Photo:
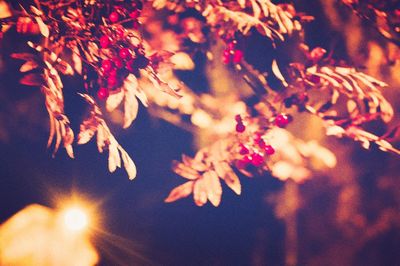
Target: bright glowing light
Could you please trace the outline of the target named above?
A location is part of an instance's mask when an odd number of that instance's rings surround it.
[[[76,231],[80,231],[86,228],[88,224],[88,217],[85,211],[82,209],[78,207],[72,207],[74,208],[67,209],[64,214],[64,224],[69,230]]]

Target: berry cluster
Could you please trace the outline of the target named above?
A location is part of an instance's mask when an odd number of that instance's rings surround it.
[[[236,40],[232,40],[227,44],[227,48],[224,50],[222,58],[223,63],[227,64],[232,63],[239,63],[242,61],[243,57],[243,51],[239,49],[236,48],[237,44],[237,42]]]
[[[255,167],[261,167],[265,162],[266,156],[274,154],[275,150],[271,145],[267,145],[262,137],[262,134],[257,132],[254,136],[247,140],[245,145],[244,143],[239,143],[239,153],[242,157],[236,161],[236,167],[239,169],[245,169],[251,165]],[[240,115],[237,115],[235,118],[237,123],[236,128],[237,133],[243,133],[246,128]]]
[[[102,100],[107,99],[110,91],[119,88],[122,84],[124,80],[130,73],[138,75],[139,69],[144,68],[148,65],[149,59],[145,57],[144,49],[140,43],[136,44],[132,43],[130,39],[134,37],[132,32],[128,32],[126,28],[120,23],[129,16],[128,21],[133,21],[133,23],[137,23],[137,19],[140,14],[141,6],[135,3],[129,10],[120,6],[116,6],[114,11],[109,14],[108,19],[111,24],[116,24],[103,29],[102,34],[99,40],[101,59],[99,63],[99,73],[98,83],[100,88],[97,93],[98,98]],[[137,35],[136,39],[140,39]]]

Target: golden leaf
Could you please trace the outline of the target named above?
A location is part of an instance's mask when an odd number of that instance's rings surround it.
[[[215,171],[211,171],[204,172],[203,176],[204,182],[204,186],[206,187],[207,195],[208,200],[216,207],[218,207],[221,201],[222,189],[218,176]]]
[[[193,196],[195,204],[200,207],[204,205],[207,201],[207,194],[206,187],[204,183],[204,179],[200,179],[195,182],[193,192]]]
[[[118,90],[120,91],[110,93],[110,94],[106,101],[106,108],[108,112],[111,112],[117,108],[121,103],[124,97],[124,91],[122,90]]]
[[[128,177],[131,181],[132,180],[136,177],[137,173],[136,167],[133,161],[125,150],[120,146],[118,146],[118,148],[121,153],[122,160],[124,164],[124,167],[128,175]]]
[[[124,108],[124,121],[123,128],[128,128],[135,119],[136,119],[138,111],[138,101],[133,91],[133,88],[128,89],[128,87],[125,93]]]
[[[115,171],[117,167],[120,168],[121,166],[121,160],[116,143],[111,142],[109,146],[108,145],[109,150],[108,167],[108,168],[111,173]]]
[[[233,171],[229,164],[225,162],[213,162],[213,165],[218,176],[224,180],[228,187],[234,191],[237,195],[241,195],[241,184],[238,177]]]
[[[193,180],[200,178],[200,177],[199,173],[188,166],[184,164],[177,161],[173,161],[172,170],[177,174],[185,178]]]

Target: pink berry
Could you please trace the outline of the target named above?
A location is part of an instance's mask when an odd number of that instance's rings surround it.
[[[107,81],[109,89],[110,88],[112,88],[116,86],[118,82],[118,80],[116,76],[112,75],[110,76],[109,76]]]
[[[111,60],[106,59],[102,61],[102,67],[105,72],[109,72],[113,67],[113,64]]]
[[[234,50],[236,46],[237,42],[236,40],[232,40],[228,45],[228,49],[230,50]]]
[[[118,57],[114,57],[113,60],[113,62],[116,68],[120,69],[121,68],[124,66],[123,61]]]
[[[139,10],[135,10],[133,11],[129,14],[130,18],[135,19],[137,19],[138,18],[140,14]]]
[[[275,122],[276,126],[281,127],[279,128],[283,128],[286,127],[289,122],[289,117],[287,115],[283,114],[280,114],[275,117]]]
[[[245,155],[249,153],[249,149],[245,146],[246,145],[240,144],[240,148],[239,152],[241,155]]]
[[[236,116],[235,114],[235,118],[236,122],[240,123],[241,121],[242,123],[242,119],[241,115],[237,114]]]
[[[135,60],[133,59],[131,59],[127,61],[126,64],[126,68],[129,72],[133,73],[135,70],[134,65],[135,67]]]
[[[99,89],[97,93],[97,95],[100,100],[104,100],[108,98],[109,94],[109,92],[107,88],[102,87],[102,88]]]
[[[131,57],[131,51],[127,48],[122,48],[119,50],[119,54],[120,58],[125,59],[127,59]]]
[[[111,12],[109,16],[109,20],[113,23],[115,23],[119,21],[119,15],[118,13],[114,11],[115,12]]]
[[[116,33],[118,37],[118,38],[123,39],[125,36],[125,31],[123,27],[119,27],[116,29]]]
[[[100,39],[100,46],[105,49],[106,48],[108,48],[111,42],[109,37],[104,35],[104,37],[103,35]]]
[[[251,160],[252,165],[256,166],[257,167],[261,166],[264,162],[264,159],[262,155],[258,153],[254,153],[252,156],[252,162]]]
[[[266,145],[264,140],[261,138],[257,140],[256,139],[256,143],[261,149],[265,148]]]
[[[242,61],[243,57],[243,52],[240,50],[235,50],[233,56],[233,62],[236,63],[240,63]]]
[[[231,56],[229,55],[224,54],[222,57],[222,62],[225,64],[229,64],[231,61]]]
[[[117,77],[118,72],[117,71],[115,68],[112,68],[108,74],[109,77],[113,76],[111,77]]]
[[[238,123],[236,126],[236,132],[241,133],[243,133],[244,132],[246,128],[244,124],[242,123]]]
[[[271,155],[275,153],[275,149],[270,145],[266,145],[264,148],[264,151],[266,155]]]

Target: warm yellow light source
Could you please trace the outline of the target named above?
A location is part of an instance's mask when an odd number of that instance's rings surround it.
[[[82,209],[78,207],[73,207],[71,208],[66,210],[64,214],[64,224],[66,228],[72,231],[80,231],[86,228],[88,224],[88,217],[85,211]]]

